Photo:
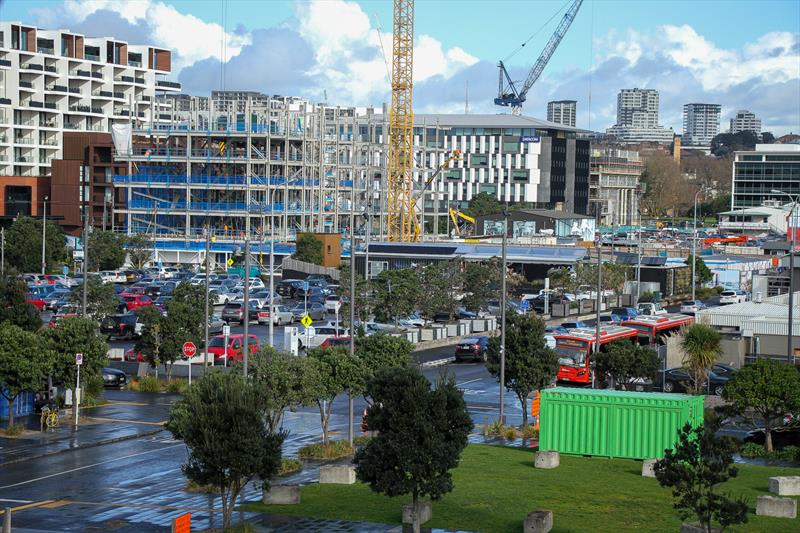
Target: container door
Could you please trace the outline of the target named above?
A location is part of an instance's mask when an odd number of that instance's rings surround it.
[[[601,403],[577,402],[573,398],[563,402],[556,400],[542,402],[541,419],[540,450],[557,450],[562,453],[584,455],[608,455],[609,424],[608,419],[609,406]]]

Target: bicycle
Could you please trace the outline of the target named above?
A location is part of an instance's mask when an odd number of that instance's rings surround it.
[[[59,417],[58,410],[50,408],[46,406],[42,408],[40,423],[41,428],[46,426],[49,429],[54,427],[58,425],[59,421]]]

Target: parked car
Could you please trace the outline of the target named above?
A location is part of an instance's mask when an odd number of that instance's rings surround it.
[[[319,347],[324,348],[340,346],[349,346],[351,341],[351,337],[345,337],[340,336],[340,337],[327,337]]]
[[[339,295],[332,294],[325,297],[325,301],[324,304],[327,312],[331,313],[335,313],[337,309],[341,303],[341,299]]]
[[[465,359],[468,358],[474,361],[486,361],[488,346],[488,337],[484,336],[465,338],[456,346],[455,353],[455,361],[460,362]]]
[[[349,336],[349,330],[342,327],[337,328],[330,325],[323,325],[321,326],[313,326],[298,332],[298,339],[300,348],[310,349],[320,347],[326,339],[333,337],[345,336]],[[311,329],[313,333],[309,332]]]
[[[259,291],[251,292],[249,295],[249,300],[258,302],[259,307],[264,307],[269,305],[270,301],[270,297],[269,290],[261,290]],[[272,299],[274,304],[278,304],[282,302],[282,298],[279,293],[274,293]]]
[[[227,366],[242,359],[244,338],[244,334],[236,334],[228,336],[227,345],[225,343],[225,337],[222,335],[218,335],[210,339],[207,352],[214,355],[214,364],[221,364]],[[256,352],[259,344],[257,335],[249,334],[248,336],[249,340],[248,344],[250,352]]]
[[[565,322],[562,322],[561,325],[564,328],[568,330],[572,329],[585,328],[591,327],[588,324],[582,321],[569,321]]]
[[[617,325],[621,323],[622,319],[619,315],[613,313],[609,315],[600,315],[600,321],[601,325]]]
[[[733,304],[747,302],[749,298],[747,292],[742,290],[725,290],[720,293],[720,305]]]
[[[707,390],[712,394],[719,396],[721,395],[725,385],[737,370],[732,367],[723,363],[717,363],[712,366],[708,372],[708,377]],[[687,385],[691,384],[691,378],[687,370],[683,368],[674,368],[662,371],[663,389],[666,392],[682,392],[687,390]]]
[[[216,290],[209,290],[209,300],[212,305],[225,305],[230,301],[228,295],[220,292]]]
[[[139,308],[153,305],[153,300],[147,295],[132,294],[124,292],[120,296],[122,301],[125,305],[128,311],[132,311]]]
[[[327,315],[324,305],[319,303],[309,303],[306,305],[302,302],[300,302],[291,309],[291,311],[297,320],[303,317],[306,311],[313,321],[325,320]]]
[[[554,335],[567,333],[568,329],[561,325],[549,325],[545,327],[545,334]]]
[[[244,319],[244,302],[230,302],[224,305],[220,318],[228,324],[232,322],[242,323]]]
[[[103,380],[104,387],[109,388],[119,388],[121,389],[127,386],[127,376],[123,371],[109,367],[103,367],[101,372]]]
[[[687,314],[694,314],[699,311],[707,308],[706,304],[699,300],[688,300],[682,302],[680,308],[680,313]]]
[[[283,297],[289,299],[294,298],[296,290],[301,289],[304,285],[304,281],[295,279],[289,279],[287,280],[283,280],[277,284],[276,289],[279,294]]]
[[[619,316],[621,320],[629,320],[634,318],[639,315],[639,311],[633,307],[616,307],[611,309],[611,314]]]
[[[25,302],[30,304],[34,306],[37,311],[41,312],[44,308],[46,304],[44,298],[37,293],[33,292],[27,292]]]
[[[656,302],[642,302],[637,305],[637,310],[640,315],[651,316],[665,315],[668,314],[668,311],[662,307],[660,303]]]
[[[64,288],[60,288],[51,292],[47,295],[43,297],[45,304],[45,309],[56,310],[56,303],[63,298],[69,298],[72,291],[68,289]]]
[[[258,324],[268,324],[271,315],[273,318],[273,323],[277,325],[291,324],[296,319],[292,311],[288,306],[282,305],[274,305],[271,313],[268,306],[259,310],[257,316]]]
[[[134,313],[127,313],[110,316],[103,320],[100,326],[100,332],[110,338],[116,338],[131,339],[135,337],[139,337],[142,333],[143,325],[138,319],[138,315]]]
[[[125,276],[126,282],[130,284],[135,283],[140,280],[143,276],[143,272],[138,270],[126,270],[122,272]]]
[[[226,325],[224,321],[214,316],[209,316],[209,324],[208,331],[210,335],[221,334],[225,325]]]

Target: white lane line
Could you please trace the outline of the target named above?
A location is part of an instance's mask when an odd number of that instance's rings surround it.
[[[6,499],[0,498],[0,502],[17,503],[22,504],[26,504],[33,503],[33,501],[28,500],[10,499]]]
[[[183,443],[174,445],[128,455],[76,468],[65,471],[52,474],[9,485],[0,486],[0,490],[11,488],[27,484],[78,471],[122,460],[153,453],[184,445],[182,444]]]
[[[459,387],[468,384],[481,381],[484,379],[482,378],[478,378],[471,380],[460,383],[457,383],[456,386]]]

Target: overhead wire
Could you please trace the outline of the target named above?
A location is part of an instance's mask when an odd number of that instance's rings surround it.
[[[520,45],[506,57],[503,60],[504,63],[511,59],[515,55],[519,52],[535,37],[544,29],[548,26],[551,21],[564,11],[571,2],[569,0],[559,9],[535,32],[531,35]]]

